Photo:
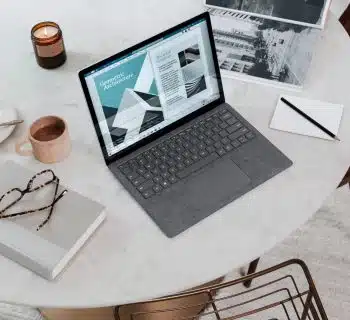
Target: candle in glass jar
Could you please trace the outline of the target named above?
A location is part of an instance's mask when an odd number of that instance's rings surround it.
[[[62,33],[62,32],[58,24],[51,22],[47,21],[36,24],[32,29],[31,34],[33,46],[38,64],[42,67],[48,69],[56,68],[63,64],[66,60],[66,56]]]
[[[34,36],[37,38],[42,39],[46,39],[53,36],[57,34],[59,29],[55,27],[51,26],[44,26],[34,31]]]

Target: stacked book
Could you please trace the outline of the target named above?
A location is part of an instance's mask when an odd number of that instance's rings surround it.
[[[205,0],[205,4],[211,14],[211,18],[218,57],[223,76],[293,88],[301,88],[306,78],[316,44],[324,27],[331,0],[209,0]]]

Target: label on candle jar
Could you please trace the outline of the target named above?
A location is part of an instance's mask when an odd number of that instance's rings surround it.
[[[56,43],[48,45],[37,45],[36,43],[36,48],[38,56],[43,57],[53,57],[58,55],[64,51],[64,47],[62,38],[56,42]]]

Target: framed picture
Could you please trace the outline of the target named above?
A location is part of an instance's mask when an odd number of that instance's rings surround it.
[[[230,77],[252,82],[264,83],[281,87],[302,88],[306,78],[308,70],[312,60],[313,54],[321,33],[320,29],[310,27],[296,24],[261,18],[246,14],[242,14],[218,9],[209,9],[219,64],[223,76]]]
[[[327,12],[328,12],[331,0],[205,0],[205,5],[209,7],[222,9],[258,17],[263,18],[302,25],[312,27],[323,28],[325,23]]]

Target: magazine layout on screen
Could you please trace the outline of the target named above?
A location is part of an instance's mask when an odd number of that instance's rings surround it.
[[[111,156],[151,134],[215,100],[220,96],[210,44],[209,36],[206,22],[204,20],[153,43],[90,73],[86,77],[86,81],[101,131],[108,155]]]

